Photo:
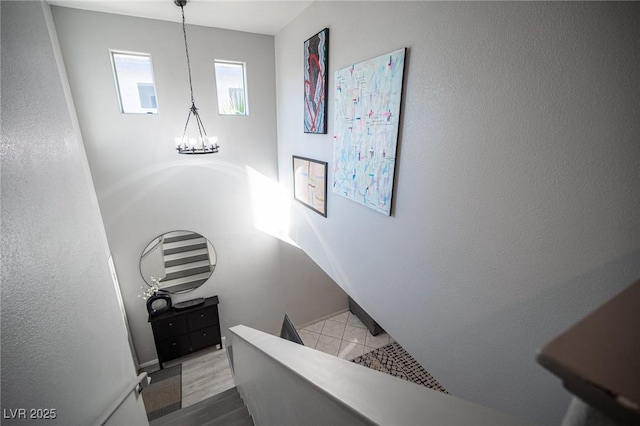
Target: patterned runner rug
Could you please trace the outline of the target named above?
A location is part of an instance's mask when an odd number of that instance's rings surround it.
[[[446,389],[398,344],[394,342],[365,354],[352,360],[353,362],[391,375],[445,393],[449,393]]]
[[[182,365],[180,364],[167,368],[149,374],[151,381],[148,387],[143,390],[142,394],[146,412],[149,421],[157,418],[177,410],[181,408],[182,400],[182,378],[181,380]]]

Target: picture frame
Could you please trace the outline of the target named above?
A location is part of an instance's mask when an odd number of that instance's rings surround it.
[[[390,217],[394,187],[397,145],[401,121],[401,110],[406,48],[401,48],[396,50],[340,69],[335,72],[334,103],[335,107],[334,124],[334,142],[332,172],[332,192]]]
[[[327,98],[328,76],[328,52],[329,28],[325,28],[311,37],[304,42],[304,133],[327,134]]]
[[[327,217],[327,162],[307,158],[293,155],[292,157],[293,173],[293,191],[294,199],[322,216]]]

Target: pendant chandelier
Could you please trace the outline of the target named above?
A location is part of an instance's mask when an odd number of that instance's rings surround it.
[[[184,10],[184,6],[187,4],[187,0],[174,0],[174,3],[181,8],[182,16],[182,23],[185,46],[191,98],[191,105],[182,136],[175,137],[176,150],[181,154],[205,154],[218,153],[219,147],[216,136],[212,137],[208,136],[205,129],[195,104],[193,92],[190,62],[187,41]],[[187,136],[187,131],[192,115],[198,129],[197,136]]]

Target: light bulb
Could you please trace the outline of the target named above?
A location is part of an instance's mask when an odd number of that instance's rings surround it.
[[[218,146],[217,143],[218,139],[217,136],[210,136],[212,137],[208,137],[210,147],[212,148],[210,149],[214,149]]]

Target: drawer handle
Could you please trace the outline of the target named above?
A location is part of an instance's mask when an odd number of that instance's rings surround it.
[[[171,322],[167,325],[171,326],[174,324]]]
[[[208,334],[205,332],[203,332],[203,336],[206,336]]]
[[[172,346],[176,346],[178,344],[176,342],[172,342]]]
[[[200,316],[202,318],[204,318],[205,314],[203,313],[201,313]]]

